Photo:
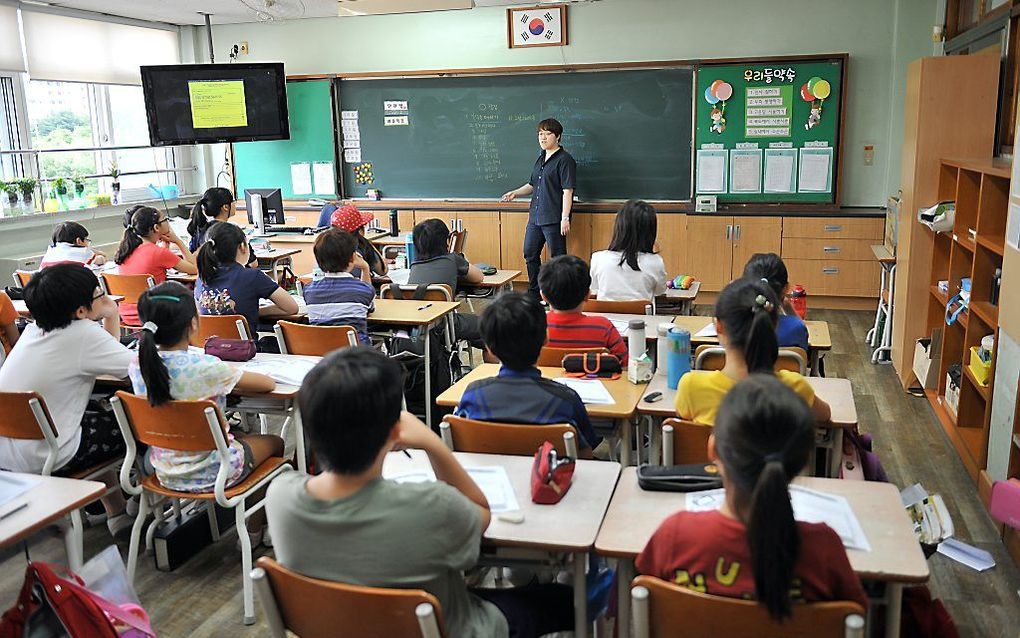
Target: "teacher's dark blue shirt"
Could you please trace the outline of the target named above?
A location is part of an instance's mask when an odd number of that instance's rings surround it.
[[[529,210],[529,222],[538,225],[560,224],[564,190],[576,188],[576,162],[568,152],[561,147],[547,160],[544,149],[540,154],[535,164],[529,183],[534,189]]]

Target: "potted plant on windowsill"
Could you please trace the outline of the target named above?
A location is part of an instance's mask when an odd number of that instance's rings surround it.
[[[6,196],[7,203],[12,211],[16,208],[18,199],[17,183],[13,181],[8,182],[4,181],[0,181],[0,192],[3,192]]]
[[[60,202],[61,208],[65,210],[69,208],[67,200],[68,190],[68,180],[63,177],[59,177],[52,180],[52,185],[57,198]]]
[[[112,204],[118,204],[120,200],[120,191],[121,187],[119,179],[121,172],[115,159],[110,165],[109,174],[113,181],[112,184]]]
[[[35,209],[33,201],[34,194],[37,183],[36,179],[29,177],[18,179],[18,187],[21,193],[22,199],[22,205],[26,213],[34,212]]]
[[[72,180],[74,189],[74,208],[85,208],[86,206],[85,194],[86,186],[86,179],[81,173],[77,173],[72,176]]]

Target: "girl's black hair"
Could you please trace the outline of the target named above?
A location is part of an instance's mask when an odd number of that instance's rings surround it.
[[[125,231],[114,258],[115,263],[122,264],[142,242],[142,238],[152,232],[160,220],[160,213],[152,207],[141,205],[136,205],[125,211],[125,217],[124,221]]]
[[[207,284],[215,279],[221,267],[225,264],[235,263],[238,249],[241,245],[246,243],[245,234],[240,228],[233,224],[225,222],[218,222],[211,225],[206,235],[206,240],[200,248],[196,259],[199,277]]]
[[[224,206],[229,206],[234,200],[233,194],[229,189],[221,187],[214,187],[206,190],[202,197],[193,207],[187,229],[189,235],[196,237],[213,222]]]
[[[143,327],[139,334],[138,358],[140,372],[145,384],[150,405],[159,406],[171,400],[169,372],[159,355],[157,346],[171,346],[179,343],[187,336],[192,320],[198,313],[194,298],[190,290],[178,282],[167,282],[146,290],[139,298],[137,307],[139,318],[143,323],[152,322],[156,327],[155,333]]]
[[[90,236],[88,231],[82,224],[72,221],[66,221],[55,226],[52,236],[52,247],[60,243],[76,244],[77,240],[85,240]]]
[[[756,596],[777,622],[791,614],[791,587],[800,549],[800,538],[788,490],[789,483],[806,465],[813,442],[814,420],[805,402],[775,376],[759,374],[751,376],[735,385],[723,399],[716,418],[714,432],[716,452],[723,465],[737,514],[746,525]]]
[[[780,256],[774,253],[755,253],[748,261],[743,272],[743,276],[750,279],[766,280],[778,299],[782,300],[789,282],[789,277],[787,268]]]
[[[774,366],[778,356],[777,330],[779,302],[771,287],[756,279],[741,278],[728,284],[720,294],[715,307],[715,317],[724,325],[729,345],[743,352],[749,373],[774,373]]]
[[[657,223],[655,209],[645,201],[632,199],[625,202],[616,215],[612,239],[607,250],[622,252],[620,267],[625,263],[634,271],[638,271],[638,254],[643,253],[653,253],[657,235]]]

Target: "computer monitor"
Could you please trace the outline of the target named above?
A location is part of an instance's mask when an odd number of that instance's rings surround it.
[[[264,189],[245,189],[244,193],[248,222],[257,228],[263,228],[267,226],[284,224],[284,213],[281,189],[277,188],[266,188]],[[261,200],[262,218],[257,220],[253,217],[254,203],[255,198]]]

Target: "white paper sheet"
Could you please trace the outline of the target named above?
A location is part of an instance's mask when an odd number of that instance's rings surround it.
[[[352,132],[360,132],[359,123],[357,119],[346,119],[341,121],[341,130],[345,137]]]
[[[362,154],[360,148],[344,148],[344,161],[348,163],[360,163],[362,160]]]
[[[730,192],[761,193],[761,179],[762,157],[761,151],[744,150],[731,152],[730,164],[731,176]]]
[[[601,381],[596,379],[582,379],[567,377],[561,377],[553,380],[573,389],[577,392],[584,404],[589,405],[605,405],[614,404],[615,400]]]
[[[1009,246],[1015,250],[1020,250],[1020,205],[1010,202],[1008,208],[1007,219],[1006,242]],[[1020,160],[1016,163],[1020,164]]]
[[[716,193],[725,192],[726,155],[716,152],[699,151],[697,158],[697,193]]]
[[[799,191],[804,192],[828,192],[830,188],[829,180],[830,168],[832,158],[831,149],[829,153],[821,153],[815,152],[807,153],[801,152],[800,158],[799,181]]]
[[[938,545],[937,552],[980,572],[994,567],[996,563],[991,553],[955,539],[950,538],[943,541]]]
[[[341,116],[342,120],[357,120],[359,113],[357,110],[341,110]]]
[[[714,321],[710,321],[707,325],[698,331],[693,335],[696,337],[716,337],[717,333]]]
[[[623,320],[611,320],[610,321],[620,334],[621,336],[625,336],[629,328],[629,321]]]
[[[305,163],[292,163],[290,167],[291,169],[291,189],[293,194],[298,195],[309,195],[313,193],[311,175],[311,163],[303,162]]]
[[[16,476],[11,472],[0,471],[0,514],[7,510],[3,506],[17,497],[31,489],[40,482],[38,479],[22,476]]]
[[[789,154],[773,154],[766,151],[764,192],[785,193],[794,191],[793,181],[794,171],[794,157]]]
[[[351,128],[351,129],[343,131],[343,138],[345,147],[349,141],[360,141],[360,130],[356,127]]]
[[[344,149],[360,149],[361,147],[360,139],[350,138],[344,138],[343,145]]]
[[[244,364],[242,368],[247,371],[260,373],[269,376],[279,383],[295,386],[300,386],[305,376],[315,365],[314,361],[296,358],[279,359],[275,358],[270,360],[253,360]]]
[[[336,188],[333,166],[333,162],[316,162],[313,164],[314,194],[335,194]]]
[[[506,469],[500,466],[490,467],[465,467],[465,469],[485,495],[492,512],[496,514],[513,511],[519,511],[520,507],[508,475]]]

